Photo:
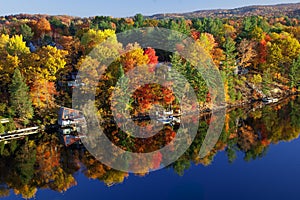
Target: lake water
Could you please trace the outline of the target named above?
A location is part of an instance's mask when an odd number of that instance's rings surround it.
[[[223,133],[215,147],[207,157],[201,159],[197,156],[202,131],[207,128],[209,120],[202,121],[200,126],[198,135],[191,147],[178,161],[166,168],[143,175],[129,174],[111,169],[103,165],[99,162],[85,150],[76,148],[65,148],[54,135],[41,135],[1,146],[0,177],[0,194],[3,199],[17,199],[28,198],[56,200],[79,199],[141,199],[145,200],[162,199],[285,199],[300,199],[300,192],[298,184],[300,180],[300,141],[298,137],[300,133],[300,98],[292,98],[278,104],[268,105],[255,105],[251,107],[236,109],[227,113]]]

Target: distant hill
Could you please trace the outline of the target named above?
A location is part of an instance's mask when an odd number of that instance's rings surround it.
[[[189,18],[209,17],[222,18],[241,17],[257,15],[264,16],[280,16],[285,15],[291,17],[295,17],[299,16],[300,12],[300,3],[289,3],[289,4],[267,5],[257,5],[231,9],[225,9],[205,10],[201,10],[192,12],[184,13],[178,13],[158,14],[150,16],[148,17],[151,18],[155,19],[170,18],[182,18],[180,17]]]
[[[157,19],[170,18],[200,18],[204,17],[223,18],[239,18],[249,16],[263,16],[270,17],[275,16],[273,17],[287,16],[293,18],[300,18],[300,3],[286,3],[288,4],[268,5],[256,5],[237,8],[231,9],[222,9],[200,10],[191,12],[183,13],[167,13],[157,14],[149,16],[145,16],[145,18]],[[81,17],[72,16],[64,15],[59,15],[37,14],[12,14],[14,15],[5,16],[6,19],[10,20],[14,18],[19,19],[39,19],[44,17],[46,18],[50,18],[54,16],[61,19],[77,20],[84,19],[93,19],[95,16],[81,18]]]

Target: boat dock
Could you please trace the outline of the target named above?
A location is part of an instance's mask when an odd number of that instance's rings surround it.
[[[0,123],[2,124],[9,123],[9,119],[5,118],[4,119],[0,119]]]
[[[0,136],[0,142],[5,142],[11,140],[23,138],[26,136],[31,135],[38,133],[39,129],[39,127],[31,127],[29,128],[22,129],[11,131],[5,132],[1,135]]]

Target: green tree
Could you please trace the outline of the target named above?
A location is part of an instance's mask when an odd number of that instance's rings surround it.
[[[263,89],[263,93],[267,95],[270,93],[270,84],[271,84],[273,80],[271,70],[270,68],[266,68],[268,69],[264,70],[263,74],[262,83],[263,88],[261,89]]]
[[[19,148],[17,150],[15,158],[15,170],[19,177],[22,185],[25,185],[29,183],[32,179],[34,175],[34,166],[36,159],[36,150],[34,142],[30,141],[28,142],[27,142]]]
[[[261,39],[262,33],[265,32],[269,32],[270,28],[270,26],[266,20],[266,19],[263,18],[259,16],[252,16],[250,17],[246,17],[243,19],[241,31],[242,31],[239,36],[240,39],[246,38],[247,39]]]
[[[71,23],[69,27],[69,33],[72,35],[70,36],[75,36],[76,34],[76,26],[74,22],[72,20]]]
[[[213,19],[215,18],[209,18],[208,23],[206,23],[206,28],[207,26],[206,32],[211,33],[213,35],[217,38],[217,40],[223,36],[224,36],[224,26],[222,20],[217,18]]]
[[[225,57],[225,60],[223,64],[226,69],[234,69],[236,66],[236,58],[237,54],[236,49],[236,43],[231,37],[227,37],[224,45],[223,45]]]
[[[142,27],[144,22],[144,18],[142,14],[138,13],[140,14],[136,14],[134,17],[134,22],[135,22],[134,26],[137,28]]]
[[[223,66],[224,70],[223,72],[223,76],[225,84],[225,89],[227,93],[226,101],[227,100],[229,100],[228,95],[232,101],[234,101],[236,97],[236,92],[234,87],[235,85],[234,80],[235,76],[234,72],[236,68],[236,56],[237,56],[235,44],[236,44],[234,40],[230,37],[228,37],[225,42],[224,46],[225,61],[224,59]]]
[[[56,17],[54,17],[50,20],[49,21],[50,25],[56,29],[60,29],[58,28],[63,29],[65,28],[65,25],[62,23],[63,22]]]
[[[195,19],[192,19],[193,28],[200,32],[204,32],[205,29],[203,28],[205,28],[203,23],[202,22],[199,18]]]
[[[29,89],[24,79],[19,70],[20,69],[16,69],[13,75],[12,82],[9,87],[10,97],[10,103],[15,115],[19,118],[25,123],[23,124],[27,124],[29,119],[33,118],[33,109],[29,94]]]
[[[188,62],[184,62],[184,60],[176,53],[171,57],[172,67],[186,78],[194,89],[197,96],[198,100],[199,101],[203,103],[206,101],[206,97],[208,92],[208,88],[205,81],[202,76],[201,72],[198,70]],[[181,80],[178,76],[177,83],[178,81],[180,85],[181,84],[178,88],[184,88],[185,86],[184,80]]]
[[[240,35],[241,38],[250,38],[250,32],[254,29],[252,28],[256,26],[254,25],[252,19],[250,17],[246,17],[243,19],[242,26],[242,31]]]
[[[112,23],[113,25],[112,18],[108,16],[96,16],[92,21],[90,25],[91,30],[92,29],[99,30],[112,29]]]
[[[300,54],[298,58],[298,59],[293,61],[293,62],[291,66],[289,75],[290,79],[290,85],[293,89],[294,87],[298,88],[300,83]]]
[[[23,24],[22,26],[21,24],[20,30],[21,34],[26,42],[29,42],[32,38],[34,34],[32,30],[27,24]]]

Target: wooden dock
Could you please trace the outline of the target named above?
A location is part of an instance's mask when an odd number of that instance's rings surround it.
[[[39,129],[39,127],[32,127],[28,128],[22,129],[11,131],[5,132],[4,134],[0,135],[0,142],[12,140],[17,139],[24,138],[26,136],[38,133]]]
[[[0,119],[0,123],[2,124],[7,123],[9,123],[9,119],[5,118],[4,119]]]

